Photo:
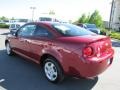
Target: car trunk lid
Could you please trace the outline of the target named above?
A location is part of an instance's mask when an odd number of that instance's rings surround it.
[[[94,55],[92,56],[100,57],[102,54],[109,53],[109,52],[112,48],[111,41],[109,37],[100,35],[86,35],[84,36],[67,37],[62,37],[58,39],[64,42],[67,42],[76,44],[76,49],[81,48],[80,46],[82,43],[82,48],[88,47],[89,46],[93,48]]]

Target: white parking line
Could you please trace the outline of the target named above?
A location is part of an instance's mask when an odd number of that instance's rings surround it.
[[[1,86],[0,85],[0,90],[8,90],[6,89]]]
[[[0,83],[5,81],[5,79],[0,79]]]
[[[8,90],[4,88],[5,87],[0,86],[0,90]],[[6,80],[4,79],[0,79],[0,83],[4,82]]]

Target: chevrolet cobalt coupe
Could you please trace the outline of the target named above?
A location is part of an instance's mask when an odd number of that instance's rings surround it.
[[[81,77],[88,78],[95,77],[107,69],[111,64],[113,60],[113,57],[114,51],[112,48],[110,37],[98,35],[82,28],[75,25],[62,23],[48,22],[34,22],[32,23],[28,23],[19,28],[16,33],[11,35],[11,34],[8,35],[5,41],[6,49],[8,55],[11,55],[15,53],[28,59],[33,61],[42,66],[46,77],[49,81],[53,83],[57,83],[63,80],[65,76],[71,76],[79,78]]]

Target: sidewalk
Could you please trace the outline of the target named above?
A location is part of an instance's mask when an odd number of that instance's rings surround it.
[[[9,29],[6,29],[0,28],[0,36],[2,34],[9,33]]]
[[[111,41],[115,41],[120,42],[120,40],[112,38]]]
[[[9,28],[0,28],[0,30],[9,30]]]

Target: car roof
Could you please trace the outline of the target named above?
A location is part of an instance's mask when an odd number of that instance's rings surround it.
[[[50,26],[54,24],[61,24],[59,22],[55,22],[45,21],[40,21],[38,22],[29,22],[32,23],[38,24],[49,25]],[[29,24],[28,22],[27,24]]]

